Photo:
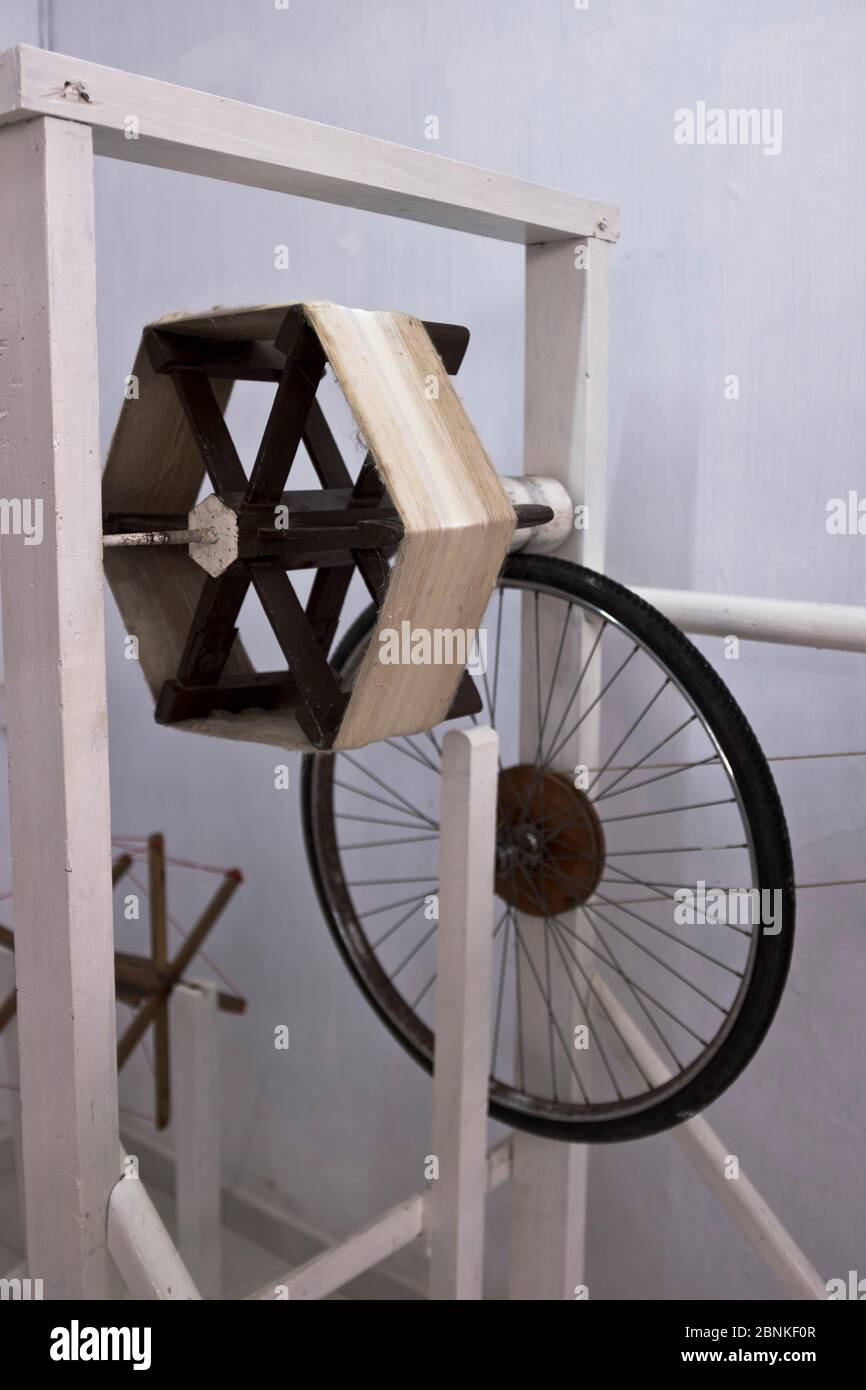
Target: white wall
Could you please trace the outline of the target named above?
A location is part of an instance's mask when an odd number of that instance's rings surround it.
[[[866,41],[866,12],[857,0],[729,0],[723,7],[694,0],[591,0],[588,12],[565,0],[375,0],[292,0],[287,14],[266,0],[66,0],[49,6],[52,47],[68,53],[425,148],[424,117],[440,117],[439,153],[620,204],[623,238],[613,253],[609,571],[627,582],[862,603],[866,570],[862,538],[826,536],[825,501],[861,484],[864,423],[864,87],[857,62]],[[326,937],[304,863],[295,793],[274,792],[272,751],[188,738],[156,727],[140,673],[123,659],[121,623],[108,600],[113,820],[121,834],[163,829],[175,853],[244,868],[249,880],[214,936],[212,953],[252,1003],[246,1019],[224,1019],[227,1175],[338,1233],[419,1185],[428,1140],[429,1084],[364,1006]],[[468,408],[501,472],[520,471],[522,284],[520,249],[173,174],[100,161],[97,185],[103,442],[107,444],[142,323],[169,309],[314,296],[469,324],[474,338],[459,384]],[[710,1112],[711,1121],[826,1277],[863,1267],[866,1225],[861,1185],[866,1128],[862,1071],[866,961],[860,888],[803,893],[792,979],[775,1028],[747,1074]],[[665,1137],[608,1150],[592,1167],[589,1281],[593,1298],[775,1297],[773,1282]],[[724,662],[719,641],[700,644],[729,681],[770,754],[866,748],[865,663],[858,657],[743,645],[739,662]],[[862,875],[866,764],[861,760],[784,763],[777,768],[802,881]],[[674,145],[673,110],[697,103],[783,108],[783,151]],[[15,4],[0,15],[0,41],[36,40],[36,4]],[[205,888],[190,875],[171,882],[177,917],[188,924]],[[124,1081],[125,1104],[147,1104],[147,1073],[140,1057]],[[250,397],[233,414],[240,439],[252,447],[260,414]],[[274,1052],[270,1040],[277,1022],[292,1027],[290,1054]],[[274,270],[275,244],[290,246],[291,270]],[[501,1268],[504,1214],[498,1203],[494,1252]],[[723,378],[738,373],[740,400],[724,399]],[[136,940],[130,924],[118,926],[124,946]]]

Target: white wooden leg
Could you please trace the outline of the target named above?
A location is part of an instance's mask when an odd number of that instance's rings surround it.
[[[208,984],[183,985],[176,987],[171,1002],[172,1113],[175,1142],[176,1184],[176,1224],[179,1252],[204,1298],[216,1299],[221,1296],[221,1194],[219,1074],[219,1038],[216,988]]]
[[[20,1212],[22,1234],[25,1230],[22,1138],[20,1091],[11,1088],[7,1093],[6,1112],[13,1145],[15,1182]],[[7,1024],[3,1033],[3,1048],[6,1061],[5,1075],[10,1088],[20,1087],[18,1055],[17,1019],[13,1017]],[[15,988],[14,954],[6,947],[0,945],[0,1002],[4,1001]]]
[[[5,413],[0,428],[4,497],[33,501],[32,520],[42,511],[43,538],[4,535],[0,558],[6,680],[14,905],[28,1260],[31,1277],[43,1278],[46,1297],[91,1299],[109,1296],[115,1284],[106,1245],[108,1196],[120,1172],[117,1114],[108,766],[104,644],[91,132],[84,124],[41,118],[0,128],[0,213],[3,229],[3,291],[0,297],[0,395]]]
[[[587,511],[588,525],[576,531],[558,554],[599,569],[603,567],[605,490],[607,354],[607,247],[592,239],[577,243],[550,243],[527,248],[526,309],[526,410],[524,471],[555,477]],[[510,1296],[517,1300],[569,1300],[586,1281],[584,1266],[588,1151],[582,1146],[555,1143],[517,1132],[514,1139]],[[518,954],[523,1016],[525,1081],[550,1089],[552,1064],[569,1096],[580,1098],[580,1083],[573,1070],[586,1071],[586,1059],[567,1055],[575,1025],[584,1020],[571,972],[550,940],[546,944],[540,919],[520,916],[518,922],[522,947]],[[562,619],[562,604],[525,598],[522,628],[521,757],[526,763],[535,761],[540,727],[536,677],[536,612],[540,623],[540,666],[548,683],[552,674]],[[560,668],[552,708],[562,710],[595,638],[592,624],[575,621]],[[593,766],[598,749],[599,721],[593,714],[555,760],[554,768],[571,775],[578,761]],[[598,691],[599,668],[590,667],[573,714],[588,708]],[[564,1026],[551,1032],[542,988]]]
[[[201,1296],[180,1255],[164,1226],[142,1182],[137,1177],[127,1176],[117,1182],[110,1196],[105,1220],[108,1248],[131,1298],[136,1300],[199,1301]]]
[[[435,1028],[436,1036],[433,1105],[433,1153],[438,1160],[438,1177],[433,1183],[429,1201],[431,1248],[430,1298],[438,1300],[470,1300],[482,1298],[484,1207],[487,1186],[486,1117],[490,1051],[490,991],[493,924],[491,886],[493,879],[499,738],[490,727],[448,731],[443,742],[443,762]]]
[[[757,1190],[741,1170],[736,1178],[727,1176],[729,1151],[703,1116],[698,1115],[671,1130],[670,1135],[683,1151],[702,1179],[731,1215],[736,1225],[789,1294],[796,1299],[824,1300],[827,1296],[827,1285]],[[660,1086],[670,1079],[671,1073],[632,1018],[599,975],[594,980],[597,1001],[616,1025],[631,1054],[640,1061],[641,1068],[654,1086]]]

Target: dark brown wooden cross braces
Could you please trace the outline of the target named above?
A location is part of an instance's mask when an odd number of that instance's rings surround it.
[[[226,869],[220,884],[172,960],[168,955],[168,925],[165,876],[165,853],[163,836],[158,833],[148,837],[148,893],[150,908],[151,953],[149,957],[115,951],[116,998],[138,1010],[117,1042],[117,1064],[120,1071],[150,1027],[154,1029],[154,1052],[155,1124],[157,1129],[164,1129],[170,1121],[169,1001],[172,993],[234,893],[244,880],[238,869]],[[246,1001],[237,995],[221,991],[216,995],[219,1010],[233,1013],[245,1013]],[[14,988],[0,1004],[0,1034],[17,1012],[17,994]],[[112,882],[115,887],[134,863],[131,854],[123,853],[112,863]],[[0,924],[0,945],[14,951],[14,933]]]
[[[171,376],[221,510],[232,526],[231,560],[205,581],[175,678],[164,683],[157,702],[156,719],[163,724],[207,716],[215,710],[241,711],[247,708],[291,708],[303,733],[316,748],[331,747],[351,694],[342,688],[327,659],[352,577],[357,569],[377,607],[381,603],[389,578],[389,564],[404,530],[368,453],[354,483],[315,395],[327,366],[324,350],[299,306],[288,310],[274,341],[216,341],[152,327],[145,335],[153,370]],[[210,382],[211,377],[276,383],[276,394],[250,476],[246,476]],[[236,636],[239,611],[252,583],[287,662],[287,670],[237,677],[223,674]],[[107,536],[159,529],[167,533],[188,530],[188,516],[107,514],[103,525]],[[469,342],[467,328],[430,322],[424,325],[449,374],[457,373]],[[320,489],[285,491],[289,473],[302,441],[321,485]],[[473,681],[466,672],[448,714],[451,718],[480,711],[481,701]],[[306,608],[301,605],[286,571],[316,569]],[[536,526],[553,517],[548,508],[517,507],[519,526]]]

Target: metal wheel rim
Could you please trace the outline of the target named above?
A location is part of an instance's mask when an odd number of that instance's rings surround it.
[[[526,1092],[491,1074],[489,1094],[493,1106],[510,1114],[568,1124],[569,1120],[593,1123],[634,1116],[653,1109],[682,1090],[707,1067],[731,1034],[752,981],[760,938],[760,926],[752,931],[739,987],[720,1026],[703,1050],[664,1084],[615,1101],[569,1102]],[[753,887],[760,887],[756,851],[752,829],[731,764],[709,722],[667,662],[651,646],[601,603],[572,595],[555,586],[505,576],[500,579],[496,589],[544,595],[597,618],[635,644],[669,680],[698,721],[723,771],[738,811],[745,838]],[[390,1026],[413,1048],[423,1054],[426,1066],[432,1067],[434,1033],[388,980],[377,957],[371,951],[352,898],[345,886],[345,873],[339,850],[335,850],[334,859],[352,919],[347,923],[337,895],[332,892],[333,880],[325,880],[327,895],[348,954],[353,954],[356,962],[366,954],[373,978],[367,977],[367,988],[379,996],[377,1005]],[[317,754],[317,771],[313,778],[313,815],[320,844],[323,821],[328,822],[330,808],[323,804],[319,774],[326,759],[331,769],[338,754]],[[350,675],[365,646],[361,641],[344,669]],[[328,799],[334,789],[328,776]],[[481,715],[476,722],[490,722]]]

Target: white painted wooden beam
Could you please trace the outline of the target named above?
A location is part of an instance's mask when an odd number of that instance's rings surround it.
[[[342,1241],[293,1270],[288,1270],[276,1280],[271,1280],[249,1298],[253,1301],[316,1300],[324,1298],[422,1235],[427,1224],[425,1212],[431,1196],[429,1189],[399,1203]],[[509,1135],[488,1153],[486,1164],[486,1191],[491,1192],[508,1180],[511,1172],[512,1139]]]
[[[858,652],[866,652],[866,607],[860,606],[735,596],[688,591],[637,587],[635,592],[661,611],[686,632],[724,637],[733,635],[748,640]]]
[[[107,1238],[109,1251],[132,1298],[138,1300],[198,1301],[201,1297],[143,1184],[137,1176],[124,1176],[117,1182],[110,1196],[107,1214]]]
[[[569,531],[558,554],[603,570],[604,553],[607,422],[607,245],[592,238],[578,245],[556,243],[526,249],[525,425],[524,472],[556,478],[574,502],[588,507],[588,527]],[[585,1146],[557,1143],[524,1133],[514,1134],[510,1291],[513,1301],[573,1299],[576,1286],[585,1284],[585,1229],[589,1155]],[[523,1060],[526,1084],[551,1092],[551,1055],[576,1100],[581,1096],[562,1043],[570,1047],[574,1026],[584,1022],[567,965],[545,939],[537,919],[520,916],[521,949],[519,956],[524,1039]],[[537,700],[535,621],[538,616],[542,679],[552,676],[562,621],[561,604],[542,598],[537,604],[525,597],[522,617],[521,760],[535,762],[541,721]],[[595,629],[574,612],[574,629],[558,669],[558,689],[550,709],[562,709],[595,638]],[[557,757],[557,768],[570,773],[578,760],[592,767],[598,760],[598,709]],[[590,707],[598,689],[600,666],[594,667],[583,682],[576,714]],[[547,1006],[538,982],[550,978],[549,998],[562,1028],[551,1038]],[[582,1059],[575,1053],[572,1061],[577,1068]]]
[[[4,231],[0,372],[0,465],[5,496],[32,499],[43,506],[44,536],[40,544],[27,545],[23,536],[4,535],[0,558],[7,707],[12,857],[28,1265],[50,1298],[110,1298],[116,1281],[106,1247],[105,1224],[109,1194],[119,1175],[110,830],[104,637],[91,132],[68,120],[37,119],[0,130],[0,214]]]
[[[618,234],[618,212],[613,207],[393,143],[24,45],[0,54],[0,123],[42,114],[63,117],[91,126],[97,154],[208,176],[522,244],[586,236],[614,240]],[[128,138],[131,117],[138,122],[136,138]]]
[[[699,1175],[729,1213],[739,1229],[789,1294],[798,1299],[816,1300],[828,1297],[825,1283],[779,1219],[741,1169],[737,1178],[725,1177],[730,1151],[702,1116],[697,1116],[668,1131]],[[670,1079],[670,1072],[613,992],[598,974],[593,980],[593,994],[652,1084],[661,1085]]]
[[[608,342],[608,247],[591,239],[576,245],[552,244],[527,248],[526,274],[524,474],[556,478],[574,503],[588,508],[588,525],[572,528],[570,536],[557,550],[558,556],[602,571],[605,565]]]
[[[221,1179],[219,1037],[216,987],[208,983],[178,984],[171,996],[172,1117],[175,1145],[175,1184],[177,1245],[181,1256],[205,1299],[218,1299],[221,1295]]]
[[[268,1283],[251,1296],[254,1301],[317,1300],[324,1298],[423,1234],[424,1227],[425,1199],[424,1194],[417,1194],[397,1204],[332,1248],[321,1253],[294,1271],[289,1271]]]
[[[494,851],[496,824],[499,738],[491,727],[447,731],[443,740],[436,983],[432,1150],[438,1163],[438,1174],[432,1185],[427,1208],[431,1243],[430,1298],[434,1300],[480,1300],[482,1296],[486,1178],[485,1164],[488,1084],[490,1064],[490,998],[492,963]]]
[[[23,1248],[26,1248],[25,1215],[24,1204],[24,1180],[20,1089],[19,1059],[16,1016],[7,1023],[2,1035],[2,1045],[6,1060],[6,1080],[10,1089],[6,1092],[8,1121],[13,1154],[13,1165],[17,1199],[19,1206],[22,1233],[25,1237]],[[6,999],[15,987],[15,969],[13,952],[5,946],[0,946],[0,1002]]]

